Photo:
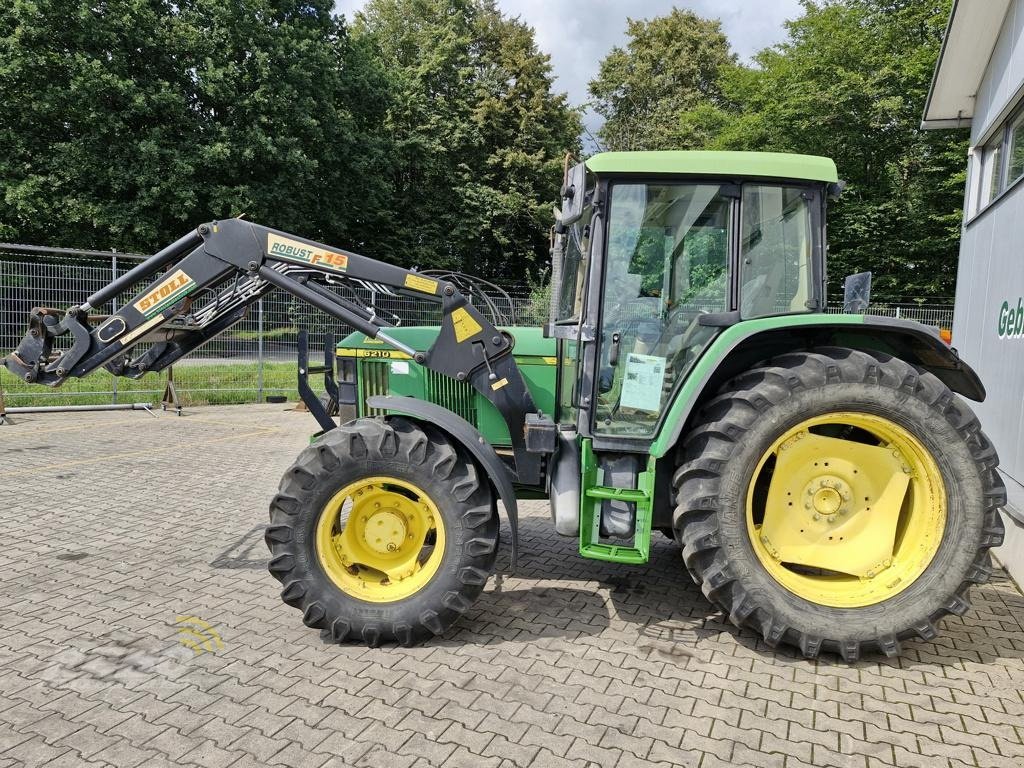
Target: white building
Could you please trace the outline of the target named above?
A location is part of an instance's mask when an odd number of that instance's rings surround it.
[[[989,392],[986,402],[974,405],[984,429],[998,450],[1009,497],[1005,544],[994,552],[1020,586],[1024,584],[1024,183],[1024,43],[1024,0],[955,0],[944,42],[924,112],[923,128],[970,127],[971,136],[952,343],[977,371]]]

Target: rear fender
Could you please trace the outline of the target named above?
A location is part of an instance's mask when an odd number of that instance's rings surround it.
[[[474,426],[457,414],[437,404],[409,397],[387,396],[371,396],[365,401],[368,407],[407,415],[441,429],[457,442],[475,458],[487,474],[505,508],[511,532],[511,569],[515,569],[518,553],[518,509],[511,471],[498,455],[493,447]]]
[[[763,360],[788,352],[823,346],[838,346],[885,353],[921,367],[933,374],[955,392],[978,402],[985,400],[985,388],[974,370],[960,359],[956,351],[944,343],[935,329],[914,321],[876,316],[815,314],[773,317],[741,322],[727,328],[713,340],[678,391],[649,453],[658,458],[663,456],[675,445],[702,404],[712,397],[725,382]]]

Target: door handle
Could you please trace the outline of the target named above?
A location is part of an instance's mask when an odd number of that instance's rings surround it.
[[[609,353],[609,364],[612,366],[616,366],[618,362],[619,357],[620,343],[621,337],[620,333],[617,332],[612,334],[611,341],[611,345]]]

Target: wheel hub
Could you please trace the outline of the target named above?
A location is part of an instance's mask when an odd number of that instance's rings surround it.
[[[850,511],[850,503],[854,496],[854,492],[849,483],[836,475],[826,474],[815,477],[805,486],[804,495],[807,500],[804,506],[812,515],[813,519],[828,518],[833,522]]]
[[[404,516],[394,509],[381,509],[373,513],[367,520],[362,530],[364,543],[372,550],[380,554],[385,555],[397,552],[405,542],[408,530]]]

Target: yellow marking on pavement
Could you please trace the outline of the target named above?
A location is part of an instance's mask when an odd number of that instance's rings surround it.
[[[179,446],[171,446],[163,448],[148,449],[126,452],[67,462],[51,464],[31,469],[0,473],[0,478],[14,477],[34,474],[54,470],[61,470],[75,467],[107,462],[114,460],[167,453],[179,450]],[[236,435],[232,435],[191,443],[190,447],[214,444],[239,439],[273,434],[282,431],[278,428],[265,428],[258,430]]]

